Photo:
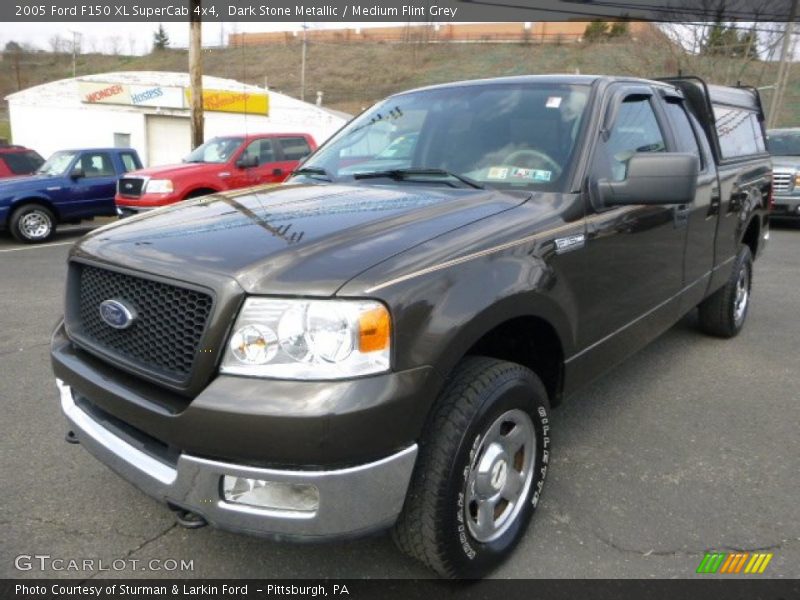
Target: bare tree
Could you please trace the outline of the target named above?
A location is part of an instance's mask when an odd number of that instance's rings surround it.
[[[18,43],[12,40],[5,45],[4,54],[10,58],[13,70],[15,74],[15,78],[18,91],[22,89],[21,60],[24,51],[22,46]]]
[[[131,32],[128,37],[128,51],[131,56],[136,55],[138,46],[136,36]]]
[[[65,51],[66,42],[59,34],[55,34],[49,38],[48,43],[52,53],[61,53]]]
[[[106,41],[106,47],[111,55],[117,56],[121,54],[122,50],[122,39],[118,36],[109,36]]]

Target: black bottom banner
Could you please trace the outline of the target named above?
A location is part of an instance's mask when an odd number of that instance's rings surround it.
[[[218,579],[198,580],[5,580],[0,581],[0,596],[1,600],[20,599],[51,599],[68,600],[132,598],[139,600],[186,598],[207,599],[327,598],[362,599],[432,599],[455,598],[470,600],[501,598],[505,600],[628,600],[800,600],[800,580],[751,579],[747,580],[715,579],[667,580],[486,580],[474,582],[452,582],[437,580],[231,580]]]

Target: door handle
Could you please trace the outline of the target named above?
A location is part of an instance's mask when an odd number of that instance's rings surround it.
[[[720,209],[721,201],[721,194],[719,186],[713,186],[711,189],[711,194],[709,207],[707,215],[709,217],[713,216],[719,213]]]
[[[272,174],[275,176],[279,176],[283,175],[283,170],[280,168],[274,168]]]

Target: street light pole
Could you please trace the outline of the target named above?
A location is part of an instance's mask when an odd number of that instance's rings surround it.
[[[789,68],[792,57],[792,35],[794,31],[794,23],[798,10],[798,0],[793,0],[790,11],[790,14],[784,30],[780,62],[774,90],[770,104],[770,108],[767,121],[768,128],[775,127],[782,102],[788,78]]]
[[[303,36],[302,41],[301,62],[300,87],[300,97],[301,101],[304,101],[305,93],[305,85],[306,63],[307,39],[307,25],[304,20],[303,27]]]
[[[74,79],[76,76],[76,65],[77,43],[77,39],[80,33],[71,29],[72,37],[72,74]]]

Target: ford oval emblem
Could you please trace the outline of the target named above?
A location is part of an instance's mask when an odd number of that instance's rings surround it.
[[[124,303],[120,301],[112,299],[108,299],[99,304],[99,309],[100,317],[109,326],[116,329],[126,329],[132,324],[136,317],[135,311]]]

